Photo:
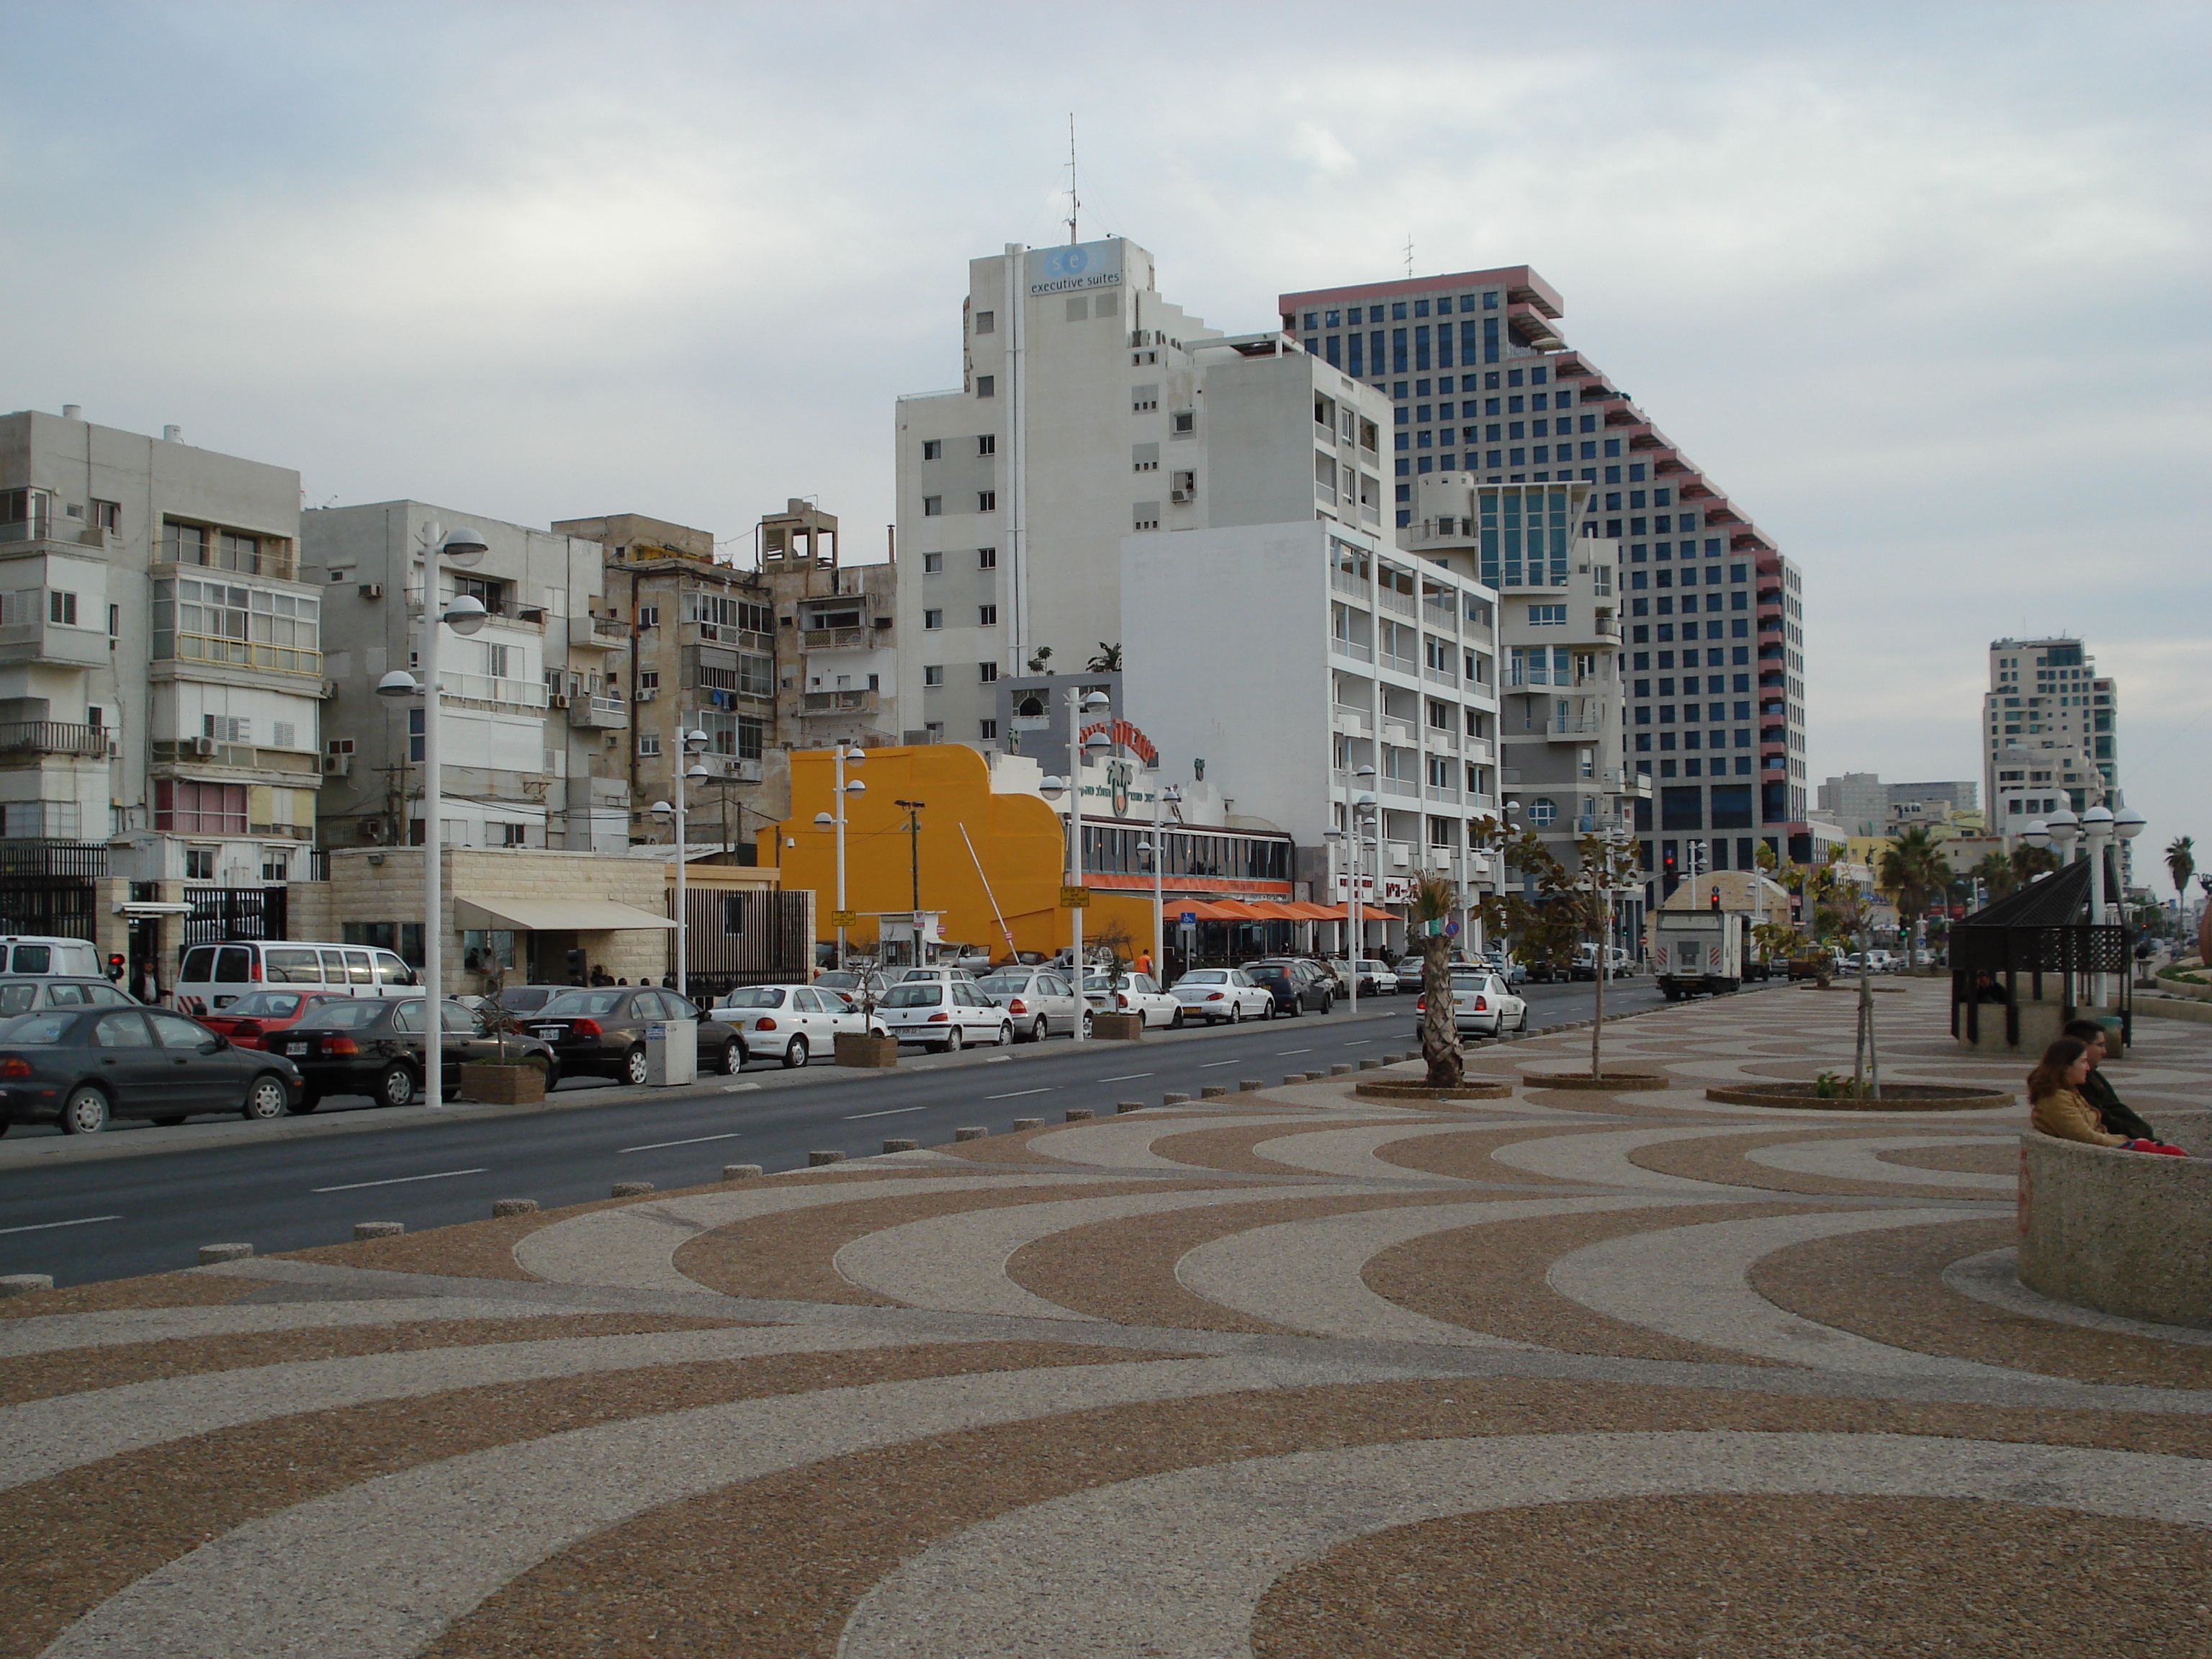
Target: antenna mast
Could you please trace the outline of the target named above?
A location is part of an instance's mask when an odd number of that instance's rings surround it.
[[[1068,164],[1070,177],[1070,214],[1066,222],[1070,234],[1070,246],[1079,242],[1078,224],[1079,214],[1079,198],[1078,191],[1076,127],[1074,114],[1070,112],[1070,159]]]
[[[1409,280],[1413,276],[1413,264],[1414,246],[1413,234],[1409,231],[1407,242],[1405,250],[1407,276]]]

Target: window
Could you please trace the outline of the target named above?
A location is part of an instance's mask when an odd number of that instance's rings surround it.
[[[204,714],[202,736],[227,744],[244,744],[251,742],[250,719]]]
[[[982,604],[978,606],[978,625],[988,627],[998,625],[998,606],[994,604]]]
[[[1551,798],[1540,796],[1532,800],[1529,808],[1529,820],[1533,826],[1540,830],[1550,827],[1559,816],[1557,805]]]
[[[1195,427],[1195,412],[1189,410],[1174,411],[1171,416],[1171,433],[1176,436],[1185,436],[1194,434]]]
[[[996,662],[987,661],[977,664],[978,683],[988,684],[995,682],[999,677],[999,665]]]
[[[924,626],[926,630],[933,630],[941,629],[944,625],[944,611],[940,609],[932,608],[924,610]]]
[[[641,629],[658,628],[660,624],[660,608],[657,605],[640,606],[637,617],[637,625]]]
[[[934,688],[942,686],[944,683],[944,670],[942,665],[929,665],[923,667],[923,684],[926,688]]]
[[[941,574],[943,568],[943,554],[939,552],[927,552],[923,555],[923,567],[925,574]]]
[[[1528,623],[1531,626],[1566,625],[1566,605],[1531,605],[1528,608]]]
[[[185,852],[185,879],[190,880],[203,880],[212,881],[216,876],[216,850],[212,848],[187,848]]]
[[[513,647],[504,645],[494,644],[487,647],[488,672],[492,678],[502,678],[509,677],[510,664],[514,653]]]
[[[922,507],[924,516],[942,516],[942,495],[933,495],[923,496]]]
[[[247,833],[247,790],[246,786],[157,780],[155,787],[155,829],[179,833],[229,834],[242,836]]]
[[[998,721],[994,719],[986,719],[979,721],[979,741],[994,741],[998,735]]]
[[[995,312],[989,309],[975,313],[975,331],[977,335],[994,333],[995,330]]]
[[[996,568],[998,563],[997,549],[991,547],[977,549],[977,564],[979,569],[992,569]]]
[[[52,589],[48,593],[48,621],[52,623],[73,626],[77,624],[77,594]]]
[[[990,513],[996,511],[996,499],[995,491],[987,490],[978,492],[976,510],[981,513]]]
[[[977,375],[975,384],[975,395],[980,398],[994,398],[995,394],[995,377],[992,375]]]
[[[642,690],[655,690],[659,689],[660,679],[659,671],[641,671],[638,677],[638,688]]]
[[[928,461],[939,459],[942,457],[943,445],[941,440],[925,440],[922,443],[922,459]]]
[[[94,527],[104,531],[116,531],[120,529],[120,510],[118,503],[94,499],[90,504]]]
[[[638,739],[638,754],[643,757],[657,757],[661,753],[660,739],[657,734],[641,734]]]

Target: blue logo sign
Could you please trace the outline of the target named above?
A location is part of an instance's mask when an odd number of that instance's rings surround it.
[[[1181,925],[1188,927],[1196,925],[1198,919],[1194,911],[1185,911],[1181,913],[1179,919]]]

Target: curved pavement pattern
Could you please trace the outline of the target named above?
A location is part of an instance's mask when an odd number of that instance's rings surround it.
[[[1851,999],[1783,988],[1638,1015],[1607,1032],[1609,1061],[1666,1075],[1664,1087],[1588,1095],[1545,1089],[1543,1076],[1587,1064],[1584,1031],[1480,1049],[1472,1069],[1526,1086],[1480,1105],[1359,1102],[1344,1078],[840,1165],[410,1237],[403,1272],[374,1242],[0,1304],[0,1528],[40,1546],[0,1592],[0,1656],[352,1658],[655,1650],[911,1659],[1253,1654],[1257,1607],[1286,1576],[1387,1528],[1549,1506],[1723,1495],[1983,1501],[1999,1530],[2057,1510],[2147,1528],[2139,1548],[2212,1553],[2212,1356],[2204,1334],[2069,1314],[2010,1281],[2013,1188],[1971,1149],[2010,1147],[2026,1112],[1796,1113],[1707,1103],[1710,1084],[1812,1074],[1850,1060]],[[2020,1064],[1950,1043],[1942,981],[1906,981],[1881,1002],[1890,1077],[2010,1088]],[[2126,1072],[2170,1098],[2212,1087],[2212,1030],[2145,1020]],[[1750,1659],[1763,1638],[1715,1589],[1701,1653]],[[1666,1362],[1574,1346],[1628,1326]],[[2175,1654],[2212,1650],[2187,1607],[2166,1618]],[[2120,1582],[2105,1572],[2081,1587],[2087,1617]],[[250,1290],[250,1301],[206,1304],[209,1278]],[[1499,1578],[1486,1596],[1541,1595],[1542,1585]]]

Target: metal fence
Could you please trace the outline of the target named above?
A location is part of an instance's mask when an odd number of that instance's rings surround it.
[[[812,946],[806,923],[806,895],[774,890],[738,892],[691,887],[686,892],[689,988],[695,997],[715,996],[738,985],[803,981],[808,977]]]
[[[0,932],[89,939],[95,938],[95,882],[108,872],[108,848],[98,844],[44,841],[0,841]]]
[[[184,946],[234,939],[280,939],[287,937],[288,892],[283,886],[242,888],[189,887],[185,890],[184,899],[191,908],[183,924]]]

